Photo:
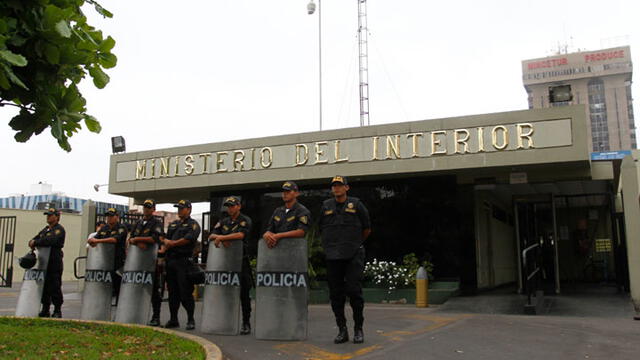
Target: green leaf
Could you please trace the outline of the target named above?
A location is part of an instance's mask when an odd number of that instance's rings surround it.
[[[62,122],[58,119],[57,118],[51,126],[51,132],[53,136],[57,139],[61,139],[62,135],[63,137],[62,130]]]
[[[101,65],[106,69],[115,67],[117,63],[117,58],[114,54],[110,53],[100,53],[98,56],[100,65]]]
[[[113,14],[107,10],[102,7],[101,5],[96,2],[94,2],[95,9],[97,12],[105,17],[112,18],[113,16]]]
[[[21,67],[26,66],[28,63],[27,59],[23,56],[19,54],[16,54],[10,51],[11,50],[0,50],[0,57],[8,62],[13,65]]]
[[[10,85],[9,81],[8,80],[3,71],[0,71],[0,88],[4,89],[5,90],[9,89]]]
[[[15,75],[10,67],[4,64],[0,64],[3,68],[6,75],[10,81],[26,90],[29,90],[29,88]]]
[[[48,62],[52,64],[59,64],[60,60],[60,51],[57,46],[49,44],[47,44],[44,50],[44,54]]]
[[[114,39],[110,36],[109,36],[104,40],[103,40],[99,47],[99,51],[104,52],[108,52],[112,50],[116,43]]]
[[[62,37],[67,38],[71,37],[71,30],[66,20],[61,20],[55,24],[55,29]]]
[[[95,133],[100,133],[102,129],[101,130],[101,125],[97,120],[96,118],[90,115],[86,114],[85,117],[85,123],[87,127],[88,130]]]
[[[89,74],[92,76],[94,84],[97,88],[101,89],[105,87],[108,83],[110,80],[109,76],[98,66],[94,66],[89,69]]]

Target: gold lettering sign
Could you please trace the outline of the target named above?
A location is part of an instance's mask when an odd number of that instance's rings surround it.
[[[320,141],[322,142],[316,142],[315,145],[315,160],[314,164],[326,164],[328,163],[328,159],[321,159],[322,156],[324,156],[324,149],[322,149],[322,146],[326,146],[329,144],[325,141]]]
[[[145,180],[183,176],[212,175],[219,173],[250,171],[271,168],[301,167],[316,165],[348,163],[358,163],[370,161],[382,161],[423,158],[434,156],[475,154],[489,151],[526,150],[535,148],[536,136],[536,123],[514,123],[488,127],[462,128],[403,134],[384,135],[338,140],[317,141],[310,143],[302,143],[272,147],[251,148],[206,152],[135,160],[135,180]],[[384,143],[384,156],[380,147],[381,138]],[[371,158],[368,152],[369,140],[371,145]],[[487,150],[485,143],[491,144]],[[308,161],[312,155],[314,161]],[[489,131],[491,135],[490,141],[488,135]],[[277,159],[273,156],[282,157]]]
[[[269,147],[263,147],[260,152],[260,156],[261,160],[260,160],[262,168],[270,168],[273,162],[273,156],[272,149]]]
[[[306,144],[295,144],[295,150],[296,154],[295,166],[301,166],[306,164],[308,160],[308,148]],[[301,157],[301,153],[302,151],[302,155]]]

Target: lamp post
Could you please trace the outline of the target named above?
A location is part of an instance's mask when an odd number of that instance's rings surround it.
[[[317,10],[318,14],[318,39],[319,77],[319,129],[322,130],[322,49],[321,45],[322,41],[321,33],[322,35],[321,20],[321,0],[318,0]],[[313,15],[316,9],[316,5],[313,0],[310,0],[307,6],[307,10],[309,15]]]

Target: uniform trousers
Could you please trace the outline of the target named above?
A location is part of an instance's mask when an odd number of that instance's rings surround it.
[[[169,304],[171,320],[178,320],[177,315],[181,303],[188,315],[188,320],[193,320],[194,310],[195,304],[193,296],[194,287],[187,275],[191,262],[190,258],[183,257],[181,258],[168,258],[166,266],[166,276],[169,295]]]
[[[41,301],[44,310],[48,311],[52,302],[55,309],[59,311],[63,302],[63,295],[61,289],[61,283],[62,271],[46,271],[45,279]]]
[[[364,321],[363,311],[364,307],[364,299],[362,293],[362,288],[361,281],[363,277],[364,267],[364,249],[360,248],[352,258],[344,259],[327,259],[327,274],[330,296],[331,306],[335,316],[337,327],[346,327],[346,321],[344,309],[347,296],[353,312],[354,326],[361,329]]]
[[[247,257],[243,258],[241,277],[240,280],[240,296],[242,311],[242,315],[243,323],[249,323],[250,320],[251,310],[250,290],[252,286],[252,275],[249,260]]]

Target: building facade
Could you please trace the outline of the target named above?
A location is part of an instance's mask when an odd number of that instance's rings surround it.
[[[632,81],[632,64],[629,46],[625,46],[594,51],[578,52],[522,61],[523,83],[528,95],[529,109],[535,109],[578,104],[585,104],[590,127],[587,128],[590,139],[589,146],[592,152],[601,152],[637,149],[637,147],[631,87]],[[556,90],[565,94],[557,94]]]
[[[531,269],[522,255],[524,250],[540,247],[544,277],[541,282],[546,292],[557,293],[577,282],[613,282],[628,288],[630,274],[633,297],[640,305],[640,269],[627,270],[627,242],[630,250],[637,245],[635,236],[623,237],[621,209],[616,206],[619,186],[616,161],[591,161],[586,105],[579,105],[352,128],[178,147],[111,155],[109,193],[133,197],[138,204],[149,196],[161,203],[171,203],[183,198],[212,204],[209,220],[202,223],[205,232],[221,215],[222,199],[229,195],[240,196],[244,213],[253,219],[253,232],[250,237],[257,240],[264,231],[273,209],[281,204],[281,183],[286,180],[295,180],[301,188],[300,201],[311,210],[311,234],[316,234],[321,202],[330,196],[329,179],[336,174],[347,176],[351,187],[350,194],[363,200],[371,212],[373,232],[365,244],[367,259],[400,261],[404,255],[414,253],[419,259],[432,259],[435,279],[458,279],[463,294],[513,283],[520,292],[527,288]]]

